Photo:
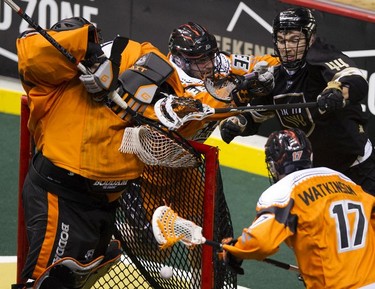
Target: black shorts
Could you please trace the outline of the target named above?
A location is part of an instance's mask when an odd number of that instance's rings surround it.
[[[63,198],[57,194],[49,192],[38,185],[28,175],[25,180],[23,191],[23,202],[26,228],[29,245],[29,251],[26,262],[22,274],[23,279],[35,279],[51,264],[61,258],[69,256],[77,260],[82,263],[87,263],[104,254],[114,231],[115,216],[116,208],[115,204],[104,203],[100,205],[97,199],[91,200],[89,195],[85,196],[87,200],[87,204],[80,202],[76,202]]]
[[[373,149],[372,154],[363,162],[348,169],[344,174],[357,184],[361,186],[365,191],[374,196],[375,196],[375,149]]]

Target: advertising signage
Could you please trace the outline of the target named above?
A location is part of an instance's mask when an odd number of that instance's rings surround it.
[[[271,35],[271,26],[272,20],[278,11],[290,7],[296,7],[291,4],[276,0],[248,0],[244,1],[222,0],[191,0],[187,1],[169,0],[123,0],[119,1],[111,0],[83,0],[79,1],[35,0],[15,1],[23,10],[27,14],[43,28],[48,28],[60,19],[73,16],[82,16],[94,23],[101,29],[104,40],[111,40],[117,35],[127,36],[139,42],[149,41],[159,48],[162,52],[167,53],[169,35],[174,28],[188,21],[196,22],[206,27],[211,33],[215,34],[220,49],[229,53],[248,54],[262,54],[273,53],[273,47]],[[334,45],[351,57],[363,71],[370,85],[368,97],[363,103],[364,108],[368,111],[370,119],[369,129],[375,144],[375,23],[364,19],[353,18],[326,11],[315,9],[314,14],[318,24],[318,35],[326,41]],[[28,24],[3,1],[0,4],[0,56],[1,62],[0,75],[13,77],[17,78],[17,58],[15,46],[17,37],[28,28]],[[264,128],[263,135],[268,133],[267,127]],[[270,129],[274,129],[272,123]]]

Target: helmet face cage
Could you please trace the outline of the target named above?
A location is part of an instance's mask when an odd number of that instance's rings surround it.
[[[169,40],[169,50],[176,64],[180,67],[189,75],[198,78],[203,79],[208,76],[212,76],[221,68],[217,67],[221,64],[217,60],[218,50],[216,38],[200,25],[192,22],[189,22],[180,26],[171,33]]]
[[[312,166],[312,149],[311,144],[304,132],[298,129],[289,129],[273,132],[269,137],[265,146],[266,162],[270,180],[271,180],[275,183],[285,176],[297,170],[309,168]]]
[[[280,12],[275,18],[273,22],[273,39],[275,54],[279,57],[282,62],[283,66],[290,70],[294,70],[299,68],[304,65],[311,38],[316,32],[316,22],[314,17],[309,9],[303,8],[292,8],[287,10]],[[304,50],[302,58],[297,59],[296,56],[293,61],[284,60],[280,52],[278,44],[278,33],[280,32],[284,35],[291,31],[300,31],[305,37],[306,41],[304,46]],[[300,44],[298,44],[296,52],[298,49]]]

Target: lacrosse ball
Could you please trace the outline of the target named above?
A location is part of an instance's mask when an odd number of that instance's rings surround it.
[[[173,273],[173,272],[172,268],[168,266],[165,266],[161,268],[160,273],[161,277],[164,279],[168,279],[172,277]]]

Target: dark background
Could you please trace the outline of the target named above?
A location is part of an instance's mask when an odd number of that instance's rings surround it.
[[[217,37],[220,48],[230,53],[256,54],[273,53],[271,33],[256,20],[256,15],[270,25],[275,15],[281,10],[293,6],[277,0],[247,0],[243,1],[225,0],[191,0],[187,1],[169,0],[126,0],[118,1],[112,0],[40,1],[34,0],[25,2],[16,1],[24,11],[42,27],[49,27],[60,19],[72,16],[82,16],[95,23],[101,28],[104,40],[111,40],[118,34],[129,37],[139,42],[150,41],[162,51],[167,54],[167,45],[170,32],[176,27],[188,21],[198,22],[204,26]],[[370,120],[369,130],[372,139],[375,140],[375,37],[375,23],[334,14],[319,10],[314,10],[318,25],[318,34],[324,39],[335,45],[341,50],[347,52],[368,50],[372,56],[354,58],[359,67],[364,70],[370,83],[369,99],[363,102],[369,114]],[[17,77],[17,69],[15,43],[17,36],[27,28],[27,24],[3,2],[1,2],[0,25],[0,75]],[[262,127],[260,134],[267,136],[269,132],[275,128],[275,122],[270,122]],[[228,31],[228,27],[237,10],[243,8],[232,30]],[[13,57],[7,56],[9,52]]]

